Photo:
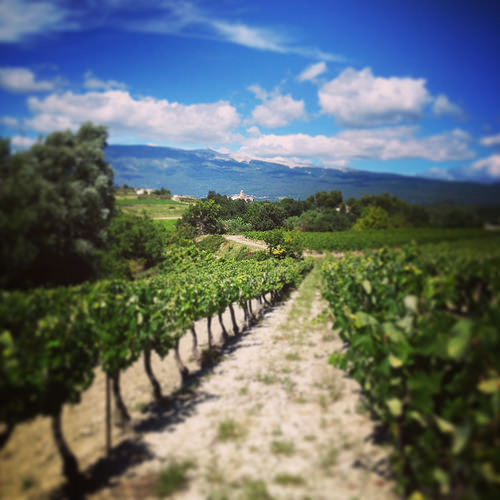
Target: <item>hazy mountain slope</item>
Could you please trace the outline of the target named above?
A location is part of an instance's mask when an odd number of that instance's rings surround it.
[[[316,191],[336,189],[341,190],[345,199],[370,194],[390,193],[408,202],[427,204],[443,201],[451,201],[469,204],[485,204],[500,203],[500,184],[489,185],[467,182],[453,182],[361,171],[303,167],[292,168],[280,164],[253,160],[248,162],[240,161],[210,150],[186,150],[160,147],[111,145],[106,150],[106,157],[115,170],[115,181],[117,185],[127,184],[135,187],[168,188],[174,193],[203,197],[210,190],[229,195],[238,193],[241,189],[259,199],[274,199],[286,196],[303,199]]]

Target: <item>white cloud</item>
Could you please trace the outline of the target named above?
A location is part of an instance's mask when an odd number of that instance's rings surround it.
[[[169,0],[157,5],[162,11],[160,15],[153,18],[146,18],[139,21],[123,23],[122,27],[129,30],[187,36],[220,40],[259,50],[300,55],[304,57],[341,62],[346,60],[343,56],[325,52],[315,47],[296,45],[287,33],[268,27],[251,26],[239,21],[230,21],[210,12],[191,2],[183,0]]]
[[[451,102],[446,95],[440,94],[434,99],[433,108],[433,112],[437,115],[446,115],[463,116],[463,112],[461,108],[457,105]]]
[[[13,136],[10,140],[11,145],[15,149],[26,149],[32,146],[36,141],[37,140],[24,136]]]
[[[327,67],[325,62],[323,61],[314,64],[309,66],[302,71],[298,77],[299,82],[314,80],[318,76],[326,71]]]
[[[40,92],[53,90],[56,85],[56,81],[41,80],[37,81],[34,73],[30,69],[19,67],[5,67],[0,69],[0,87],[11,92],[18,93]]]
[[[17,118],[6,116],[2,116],[4,117],[0,117],[0,124],[5,126],[7,127],[14,128],[19,126],[20,124]]]
[[[273,128],[285,126],[295,120],[305,117],[305,105],[303,100],[295,100],[289,95],[281,95],[276,91],[270,94],[256,84],[248,88],[255,94],[258,99],[262,100],[262,104],[258,105],[252,112],[252,122],[256,123],[267,128]]]
[[[98,90],[102,89],[104,90],[119,89],[126,89],[127,85],[123,83],[113,80],[109,80],[105,81],[101,80],[94,75],[91,71],[87,71],[84,76],[84,87],[90,89],[94,90]]]
[[[472,170],[476,172],[480,172],[490,177],[496,178],[500,178],[500,154],[495,154],[486,158],[478,160],[471,165]]]
[[[352,68],[347,68],[338,77],[323,85],[318,92],[320,105],[323,112],[334,116],[339,123],[346,126],[365,127],[399,123],[406,119],[415,120],[421,116],[424,108],[432,99],[425,87],[426,79],[421,79],[390,77],[391,78],[374,77],[370,68],[357,71]]]
[[[284,157],[289,158],[300,158],[304,161],[311,161],[315,160],[325,165],[338,165],[340,161],[346,163],[357,159],[390,160],[408,158],[419,158],[437,162],[470,159],[475,155],[469,148],[471,138],[467,133],[459,129],[427,137],[417,137],[415,127],[397,127],[373,130],[349,130],[341,132],[334,136],[298,134],[283,135],[263,134],[245,139],[240,149],[239,153],[266,158]]]
[[[26,37],[43,33],[65,30],[76,29],[76,25],[72,22],[68,20],[69,12],[56,2],[46,1],[16,0],[0,0],[0,42],[18,42]]]
[[[104,92],[91,92],[84,94],[76,94],[69,92],[60,95],[52,94],[43,99],[32,97],[28,99],[28,106],[35,116],[25,123],[35,130],[44,133],[68,128],[74,130],[84,121],[90,121],[108,126],[111,134],[130,133],[148,140],[164,140],[194,144],[225,143],[232,140],[232,132],[240,123],[240,118],[235,108],[225,101],[187,105],[148,97],[134,99],[128,92],[121,90],[111,90]]]
[[[493,147],[500,146],[500,133],[495,135],[484,137],[480,140],[480,144],[484,146],[491,147]]]

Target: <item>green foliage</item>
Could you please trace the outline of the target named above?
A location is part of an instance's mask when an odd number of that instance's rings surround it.
[[[252,226],[250,222],[246,222],[242,217],[238,216],[234,218],[227,220],[223,222],[226,232],[230,234],[240,234],[252,230]]]
[[[225,238],[221,235],[208,235],[196,244],[200,249],[207,252],[214,253],[218,252],[221,246],[226,243]]]
[[[333,190],[329,192],[323,191],[318,192],[314,195],[309,196],[306,201],[311,207],[315,207],[320,209],[329,208],[335,208],[341,204],[343,198],[341,192],[337,190]]]
[[[286,216],[284,209],[277,204],[267,202],[261,203],[252,203],[247,212],[247,219],[254,230],[261,231],[265,231],[279,228],[283,225]]]
[[[294,231],[290,233],[292,239],[300,242],[304,247],[314,251],[339,251],[362,250],[373,248],[379,248],[383,246],[401,246],[413,241],[420,243],[436,243],[450,241],[465,242],[469,241],[478,245],[498,245],[499,236],[497,233],[480,229],[468,229],[402,228],[397,229],[335,232],[307,233]],[[244,234],[251,239],[264,240],[273,232],[248,232]]]
[[[294,229],[311,232],[330,231],[344,231],[351,228],[354,222],[354,217],[332,208],[328,208],[322,210],[314,209],[306,211],[299,217],[292,217],[286,220],[286,227],[292,230]]]
[[[78,282],[93,276],[96,270],[96,251],[104,246],[107,238],[107,229],[113,213],[114,203],[112,183],[113,171],[105,161],[102,149],[106,146],[107,133],[105,128],[85,123],[75,135],[71,131],[51,133],[43,142],[36,143],[29,151],[10,155],[4,140],[2,144],[0,163],[0,238],[0,286],[4,288],[23,288],[43,284],[62,284]]]
[[[175,344],[177,339],[198,320],[222,312],[232,303],[249,300],[270,292],[278,293],[297,284],[312,266],[308,261],[245,260],[238,263],[212,257],[188,259],[175,267],[176,271],[137,281],[112,280],[64,288],[0,292],[0,421],[9,424],[14,424],[41,414],[57,414],[63,403],[77,403],[81,394],[90,384],[97,364],[107,373],[116,374],[134,363],[144,350],[153,350],[163,358]]]
[[[360,231],[372,229],[387,229],[392,227],[391,221],[389,216],[387,212],[382,208],[378,206],[372,205],[368,205],[363,209],[362,216],[358,219],[353,227],[353,230]]]
[[[264,232],[263,240],[268,244],[269,253],[275,258],[282,259],[286,257],[299,258],[302,256],[303,246],[299,240],[294,238],[291,233],[280,230],[273,231]]]
[[[219,234],[223,232],[223,226],[220,219],[221,207],[212,199],[204,201],[198,201],[187,210],[183,215],[178,224],[182,226],[188,226],[193,228],[200,234]]]
[[[341,337],[350,346],[346,352],[332,354],[331,363],[346,370],[361,384],[372,413],[386,425],[395,446],[394,462],[401,487],[407,494],[418,489],[431,498],[497,498],[500,484],[500,449],[496,440],[500,423],[500,338],[497,331],[500,318],[500,246],[485,252],[456,251],[453,246],[443,244],[425,252],[413,247],[397,250],[384,249],[364,256],[349,256],[323,263],[323,276],[326,284],[324,295],[333,311]]]
[[[158,498],[163,498],[169,496],[178,491],[186,489],[188,485],[188,475],[189,470],[195,467],[195,462],[187,460],[180,462],[173,460],[159,472],[155,485],[155,493]]]
[[[123,214],[119,214],[113,218],[109,228],[109,238],[108,249],[102,256],[102,272],[108,276],[131,277],[130,261],[141,262],[146,269],[155,265],[163,259],[163,253],[167,240],[167,233],[164,227],[156,223],[145,215],[141,217]]]

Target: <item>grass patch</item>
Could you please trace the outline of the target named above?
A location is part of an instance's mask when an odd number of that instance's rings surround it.
[[[187,460],[180,462],[173,460],[162,470],[160,472],[157,477],[154,490],[156,495],[161,498],[171,495],[176,492],[187,488],[189,482],[188,475],[189,470],[195,467],[195,463],[191,460]]]
[[[272,441],[270,447],[271,452],[275,454],[290,456],[295,453],[295,446],[293,442],[289,441]]]
[[[338,459],[339,451],[336,445],[331,440],[323,449],[320,455],[320,464],[323,469],[327,470],[336,465]]]
[[[247,395],[248,393],[248,387],[245,386],[245,387],[240,388],[240,392],[239,390],[240,395]]]
[[[243,496],[244,500],[273,500],[273,498],[267,490],[267,486],[265,482],[261,480],[252,480],[246,481],[243,485]]]
[[[258,373],[257,377],[257,381],[266,384],[270,384],[279,383],[280,381],[279,377],[277,375],[273,374],[267,374],[263,375]]]
[[[286,473],[282,473],[275,476],[274,481],[276,483],[285,486],[300,486],[304,484],[305,484],[305,480],[300,476]]]
[[[246,434],[246,430],[243,426],[232,419],[228,419],[219,423],[218,432],[218,439],[223,442],[230,441],[238,440],[243,438]]]
[[[299,354],[295,352],[294,353],[290,353],[286,354],[285,359],[289,361],[300,361],[301,359]]]

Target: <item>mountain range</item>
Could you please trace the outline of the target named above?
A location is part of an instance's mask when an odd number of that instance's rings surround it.
[[[210,189],[224,195],[238,194],[241,190],[259,200],[267,199],[274,200],[284,197],[303,199],[318,191],[335,189],[342,192],[344,199],[351,197],[359,198],[366,194],[379,194],[388,193],[410,203],[427,204],[448,202],[464,204],[500,204],[500,183],[484,184],[471,182],[449,181],[348,169],[325,168],[309,166],[291,167],[283,164],[258,160],[243,160],[211,150],[188,150],[173,148],[139,145],[109,145],[105,151],[107,161],[111,164],[115,172],[114,180],[116,185],[126,184],[138,188],[166,188],[175,194],[205,197]]]

